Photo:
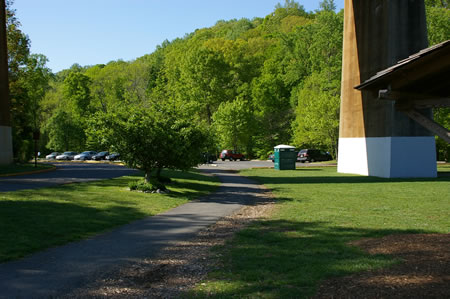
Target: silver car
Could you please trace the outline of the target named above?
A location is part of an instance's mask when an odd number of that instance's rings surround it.
[[[79,154],[74,157],[74,160],[79,160],[83,161],[87,160],[91,160],[92,158],[96,153],[95,151],[85,151]]]
[[[56,159],[57,156],[62,154],[58,152],[53,152],[45,157],[47,158],[45,159],[49,160]]]
[[[77,154],[76,152],[68,151],[60,155],[56,156],[56,160],[73,160],[74,158]]]

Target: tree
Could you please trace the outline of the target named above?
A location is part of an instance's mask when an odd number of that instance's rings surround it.
[[[336,9],[336,5],[334,1],[335,0],[324,0],[319,3],[320,10],[327,11],[335,11]]]
[[[337,145],[339,134],[339,107],[340,101],[339,90],[340,82],[336,80],[331,81],[326,71],[321,73],[314,73],[305,81],[304,86],[297,94],[298,100],[298,104],[296,112],[296,118],[293,124],[294,135],[293,139],[295,146],[321,146],[325,147],[337,157]]]
[[[11,104],[12,133],[13,137],[13,152],[15,159],[24,162],[29,160],[33,155],[33,134],[38,128],[38,113],[41,101],[48,87],[48,83],[50,78],[50,70],[45,66],[47,59],[44,55],[30,54],[30,39],[19,29],[20,24],[15,15],[15,11],[11,9],[13,1],[7,1],[7,32],[8,54],[9,85]]]
[[[449,7],[448,0],[425,0],[425,5],[429,7],[436,7],[443,8],[447,8]]]
[[[89,106],[91,98],[90,89],[89,84],[90,86],[91,81],[89,77],[79,72],[71,72],[64,80],[64,95],[67,100],[73,105],[73,112],[82,117],[86,117],[89,113]]]
[[[247,102],[239,98],[231,102],[225,102],[221,103],[218,109],[213,115],[214,125],[219,136],[222,147],[231,147],[236,150],[241,147],[248,149],[252,138],[253,115]]]
[[[428,33],[429,45],[434,45],[447,40],[450,39],[450,10],[447,5],[431,5],[431,4],[426,7],[427,23],[427,29]]]
[[[47,148],[58,151],[65,151],[72,150],[81,151],[84,149],[86,138],[83,127],[78,118],[75,118],[69,113],[60,109],[55,111],[46,124],[44,128],[44,132],[48,135],[49,140],[47,144]]]
[[[448,1],[442,0],[426,0],[427,27],[429,44],[431,46],[450,39],[450,11]],[[434,109],[434,118],[438,123],[447,128],[450,127],[450,108],[440,108],[438,109]],[[440,138],[436,137],[436,145],[438,158],[449,162],[450,156],[450,146]]]
[[[231,79],[229,64],[224,59],[223,54],[210,48],[201,45],[200,47],[194,47],[187,53],[185,63],[181,69],[181,82],[186,85],[182,90],[188,96],[190,101],[193,101],[199,104],[199,109],[210,125],[212,121],[212,115],[221,102],[231,100],[233,91],[230,87]]]
[[[134,109],[130,112],[123,110],[117,113],[98,113],[92,121],[91,133],[103,143],[121,154],[121,159],[130,167],[140,169],[145,172],[145,181],[150,182],[153,170],[156,170],[156,177],[160,178],[161,169],[165,168],[186,170],[201,163],[201,152],[206,145],[207,137],[206,132],[199,125],[184,117],[179,113],[162,106],[147,109]]]

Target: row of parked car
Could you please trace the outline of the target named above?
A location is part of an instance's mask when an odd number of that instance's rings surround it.
[[[297,157],[297,161],[304,163],[305,162],[328,161],[333,159],[330,153],[322,150],[316,149],[303,149],[298,152]],[[238,151],[230,150],[224,150],[220,153],[219,158],[223,161],[227,160],[234,161],[238,160],[242,161],[245,160],[245,156]],[[274,153],[270,154],[268,159],[274,162],[275,158]]]
[[[98,152],[92,151],[85,151],[81,153],[71,151],[67,151],[62,153],[57,152],[53,152],[45,157],[49,160],[56,160],[77,160],[81,161],[92,160],[100,161],[101,160],[105,160],[114,161],[120,159],[120,154],[116,153],[110,153],[107,151]]]
[[[297,161],[304,163],[306,162],[327,161],[332,160],[332,157],[330,153],[322,150],[314,149],[303,149],[298,152],[297,157]],[[275,158],[274,154],[269,154],[269,160],[272,160],[273,163]]]

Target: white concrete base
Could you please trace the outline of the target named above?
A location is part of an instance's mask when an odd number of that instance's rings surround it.
[[[11,164],[13,161],[12,140],[12,136],[11,127],[4,126],[0,126],[0,165]]]
[[[437,170],[435,140],[433,136],[425,137],[388,137],[366,138],[339,138],[338,163],[338,172],[390,178],[437,177]]]

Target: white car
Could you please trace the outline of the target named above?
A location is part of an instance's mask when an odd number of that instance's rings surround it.
[[[67,151],[60,155],[56,156],[56,160],[73,160],[76,154],[77,156],[77,153],[75,152]]]
[[[57,156],[62,154],[58,152],[52,152],[52,153],[46,156],[46,158],[47,160],[56,159]]]
[[[97,154],[96,153],[95,151],[85,151],[79,154],[74,157],[74,160],[79,160],[83,161],[87,160],[91,160],[93,155]]]

